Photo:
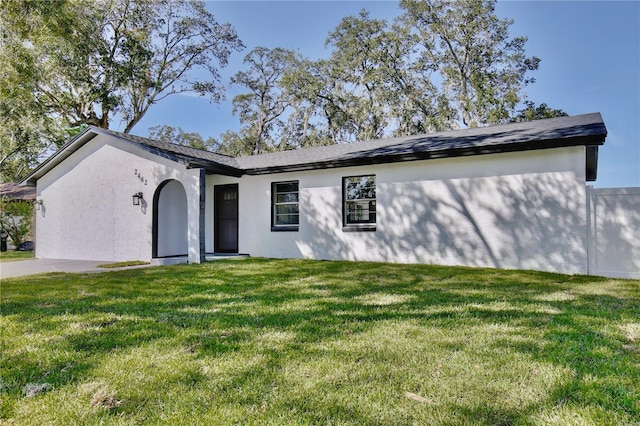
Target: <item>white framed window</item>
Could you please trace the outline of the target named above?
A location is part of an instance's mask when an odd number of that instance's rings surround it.
[[[272,182],[272,231],[298,231],[299,225],[299,181],[289,181],[285,182]]]
[[[375,231],[376,227],[376,175],[365,175],[363,176],[343,177],[343,231]]]

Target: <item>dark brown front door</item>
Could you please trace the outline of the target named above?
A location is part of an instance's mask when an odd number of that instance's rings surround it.
[[[229,185],[219,185],[214,187],[214,251],[217,253],[238,253],[238,184],[231,184]]]

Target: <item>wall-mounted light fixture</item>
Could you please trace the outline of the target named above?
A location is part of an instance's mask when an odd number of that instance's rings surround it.
[[[33,203],[35,210],[40,210],[42,205],[43,205],[43,200],[41,199],[37,200],[36,199]]]
[[[136,192],[138,193],[134,193],[132,197],[133,203],[133,205],[137,206],[140,205],[140,202],[143,198],[143,193],[141,192]]]

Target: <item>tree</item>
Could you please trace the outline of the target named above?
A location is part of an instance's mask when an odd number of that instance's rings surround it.
[[[22,42],[26,28],[17,24],[11,25],[11,16],[6,13],[0,13],[0,76],[2,80],[0,87],[0,181],[18,181],[36,164],[40,156],[49,149],[59,146],[67,135],[60,124],[60,117],[48,115],[47,107],[40,102],[36,95],[41,70],[37,66],[37,59],[31,51],[32,47]],[[7,12],[12,3],[0,3],[0,11]]]
[[[247,127],[243,127],[237,132],[231,131],[227,131],[222,134],[219,147],[216,151],[219,153],[234,156],[241,156],[252,155],[255,147],[255,142],[252,135],[246,133],[251,129]]]
[[[448,103],[432,80],[436,66],[418,54],[419,38],[409,26],[396,23],[390,27],[384,20],[371,19],[368,12],[362,11],[358,17],[345,17],[327,40],[335,49],[331,56],[330,62],[334,71],[332,75],[348,87],[342,98],[349,99],[349,94],[361,94],[350,102],[355,108],[344,107],[357,130],[356,140],[372,139],[388,134],[391,128],[396,135],[412,134],[449,128],[453,113]]]
[[[531,101],[525,101],[525,108],[519,110],[518,114],[514,116],[509,120],[512,122],[519,122],[530,121],[549,118],[568,116],[567,113],[560,109],[555,109],[548,107],[546,103],[543,103],[537,106]]]
[[[174,94],[189,91],[209,96],[215,102],[225,95],[220,81],[219,68],[226,66],[230,53],[244,47],[231,24],[219,24],[213,15],[205,9],[203,2],[186,0],[131,0],[89,1],[53,0],[46,2],[28,1],[0,3],[0,32],[2,39],[0,58],[8,60],[0,68],[4,77],[8,75],[7,102],[17,101],[43,119],[32,122],[35,129],[20,132],[22,141],[7,132],[16,122],[2,124],[0,135],[4,152],[13,152],[12,145],[27,146],[34,152],[39,152],[50,143],[41,136],[56,128],[56,135],[64,133],[64,129],[89,124],[107,128],[115,118],[124,122],[124,131],[129,132],[154,104]]]
[[[233,99],[233,113],[239,117],[241,124],[246,126],[244,133],[250,138],[252,146],[252,154],[256,155],[264,151],[267,145],[274,145],[273,131],[278,128],[283,128],[282,118],[285,112],[292,104],[292,98],[289,93],[281,88],[280,81],[287,69],[295,67],[299,59],[295,52],[280,48],[270,49],[263,47],[257,47],[246,55],[243,62],[249,66],[247,70],[236,73],[231,79],[232,84],[248,89],[247,92],[236,95]]]
[[[17,250],[21,244],[25,241],[26,236],[31,232],[31,222],[33,211],[33,204],[27,201],[15,200],[9,200],[4,197],[0,201],[0,227],[8,236],[12,244]]]
[[[219,100],[223,95],[218,68],[226,66],[230,53],[243,47],[234,30],[229,24],[219,24],[202,2],[183,0],[113,0],[104,2],[42,2],[8,3],[5,7],[19,28],[29,28],[18,41],[32,45],[31,53],[42,61],[30,61],[43,72],[37,87],[40,100],[54,112],[64,116],[71,125],[92,124],[106,129],[115,114],[125,122],[126,133],[144,116],[151,105],[173,94],[189,91],[211,96],[212,100]],[[194,71],[205,71],[196,77]],[[11,21],[2,23],[11,25]]]
[[[289,71],[283,80],[284,85],[297,101],[300,116],[307,117],[306,126],[313,125],[315,143],[326,143],[328,138],[332,143],[346,142],[381,137],[388,123],[388,111],[384,72],[380,62],[384,40],[387,35],[385,21],[370,19],[368,12],[363,10],[358,17],[345,17],[326,40],[326,45],[334,47],[330,59],[314,61],[304,60],[297,69]]]
[[[499,19],[495,14],[493,0],[431,1],[402,0],[401,5],[405,12],[390,25],[384,20],[372,19],[367,11],[344,18],[330,34],[325,44],[333,48],[330,58],[316,61],[304,60],[299,67],[285,75],[282,82],[299,104],[305,107],[318,135],[335,143],[371,139],[392,135],[404,135],[507,122],[516,112],[516,108],[525,98],[523,88],[535,80],[526,74],[538,68],[539,59],[524,54],[525,37],[510,38],[507,30],[513,21]]]
[[[146,44],[140,55],[128,64],[130,73],[134,78],[125,89],[124,96],[125,102],[122,109],[127,125],[124,132],[129,131],[142,117],[151,105],[173,94],[190,91],[209,96],[213,102],[224,98],[224,86],[220,84],[219,68],[226,66],[231,52],[240,50],[245,47],[237,36],[234,28],[229,24],[219,24],[212,13],[206,11],[203,2],[170,0],[159,1],[153,0],[143,9],[143,13],[149,13],[150,32],[143,36]],[[209,79],[200,79],[190,71],[201,70]]]
[[[218,150],[218,141],[214,138],[208,138],[205,140],[198,132],[186,132],[180,127],[175,128],[167,125],[159,125],[149,128],[149,138],[182,145],[201,150],[214,151]]]
[[[303,59],[296,68],[290,70],[283,76],[282,84],[293,97],[299,117],[304,117],[301,132],[304,138],[308,137],[307,130],[313,119],[317,122],[313,138],[320,144],[333,144],[348,140],[354,133],[353,126],[349,119],[348,112],[343,109],[345,102],[341,97],[341,92],[338,87],[340,82],[332,76],[330,61],[324,60],[312,61],[308,59]]]
[[[540,60],[535,57],[525,57],[524,47],[527,37],[509,38],[508,29],[513,20],[499,19],[495,14],[495,0],[462,0],[454,2],[442,0],[401,0],[400,6],[406,11],[401,20],[419,36],[420,53],[426,62],[435,66],[442,83],[443,94],[455,107],[457,114],[455,118],[461,120],[464,126],[472,127],[508,121],[523,96],[522,89],[536,80],[526,76],[527,72],[537,70]]]
[[[4,182],[20,180],[32,167],[36,165],[42,153],[47,151],[51,147],[59,145],[66,135],[59,130],[54,119],[42,114],[29,93],[24,93],[22,88],[15,90],[3,83],[0,87],[0,181]],[[5,73],[5,82],[13,77]]]
[[[384,63],[385,59],[381,53],[381,47],[386,45],[386,21],[371,19],[368,12],[363,10],[358,17],[345,17],[331,33],[325,43],[335,48],[328,62],[330,78],[335,79],[333,102],[340,101],[336,107],[344,114],[354,132],[354,137],[357,141],[382,137],[384,129],[388,124],[387,119],[384,86],[386,77]]]

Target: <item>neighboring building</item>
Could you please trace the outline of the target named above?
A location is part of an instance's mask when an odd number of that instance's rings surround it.
[[[11,182],[0,184],[0,198],[4,204],[4,202],[8,202],[23,201],[33,203],[36,199],[36,188],[28,186],[20,185],[19,183]],[[30,250],[34,243],[35,238],[35,214],[31,219],[30,230],[29,234],[25,236],[25,241],[29,242],[27,246],[23,244],[21,247]],[[7,249],[14,250],[15,248],[12,243],[11,239],[7,239]],[[15,221],[19,221],[20,217],[15,217]]]
[[[89,126],[25,178],[24,183],[37,187],[37,199],[42,202],[37,213],[37,257],[116,261],[157,259],[185,255],[191,263],[203,261],[207,253],[244,253],[254,256],[287,258],[340,259],[529,269],[588,274],[587,183],[596,179],[598,147],[604,143],[607,131],[599,113],[497,126],[313,148],[236,158]]]
[[[7,200],[12,201],[21,201],[34,202],[36,199],[36,188],[29,186],[20,185],[19,183],[10,182],[8,183],[0,183],[0,197]]]

